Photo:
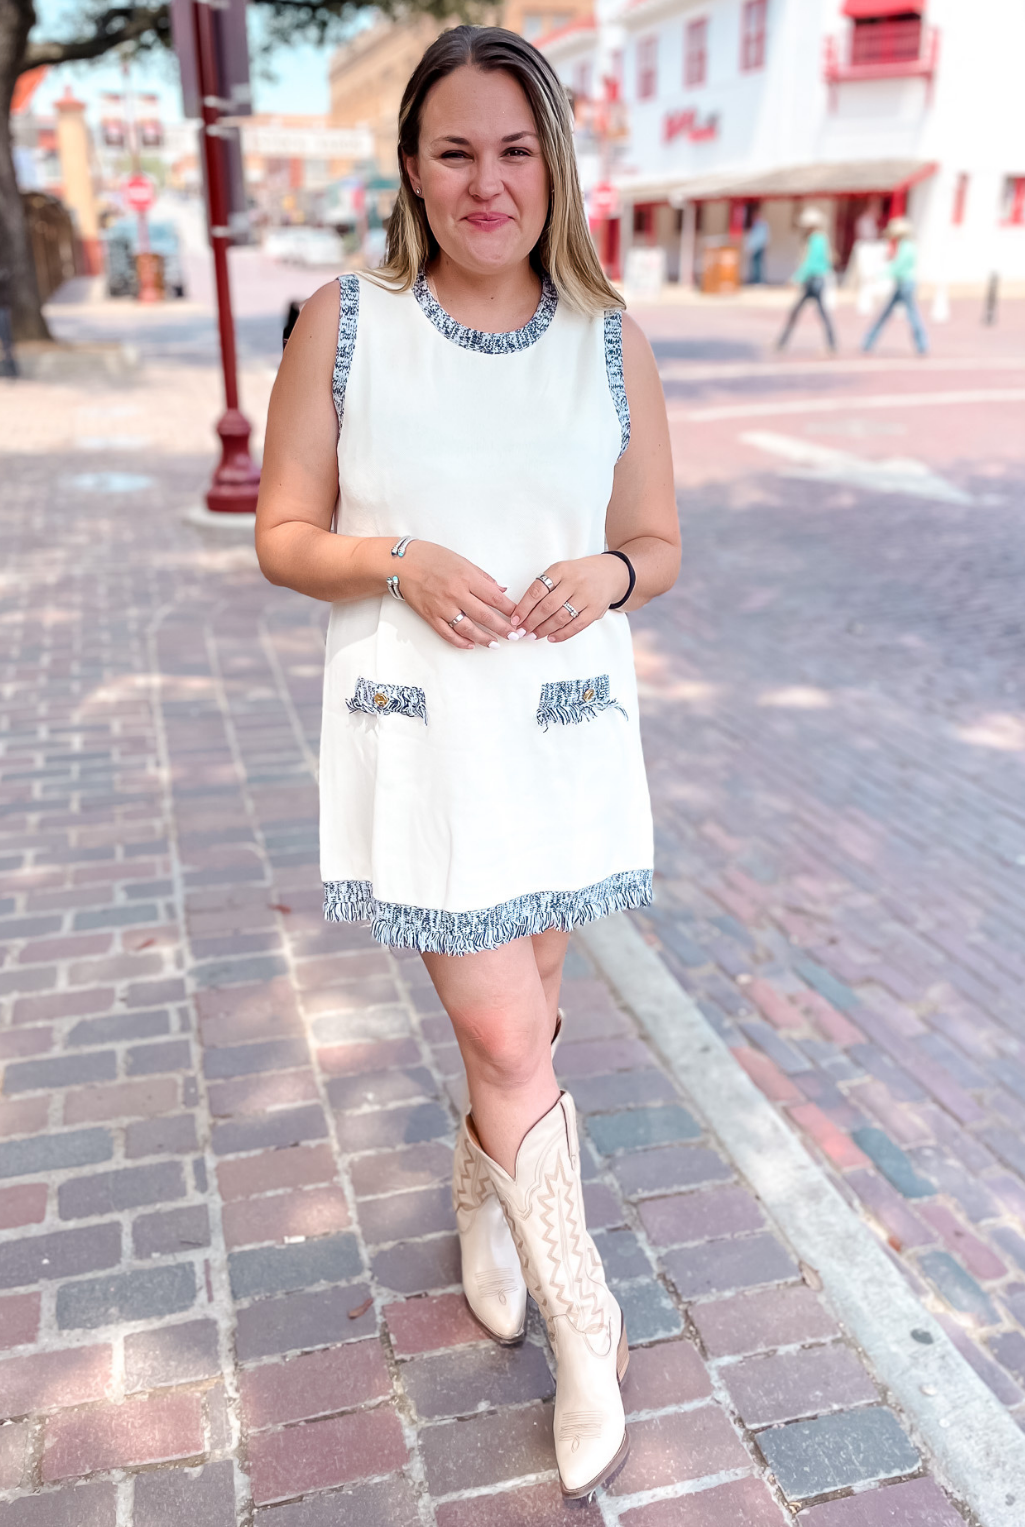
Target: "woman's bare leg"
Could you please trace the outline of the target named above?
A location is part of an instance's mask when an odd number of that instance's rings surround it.
[[[524,1136],[555,1104],[560,1096],[551,1061],[551,1040],[555,1024],[561,968],[568,935],[552,932],[514,941],[495,950],[460,956],[424,954],[424,962],[455,1030],[467,1074],[474,1123],[485,1153],[511,1174],[515,1172],[515,1155]]]

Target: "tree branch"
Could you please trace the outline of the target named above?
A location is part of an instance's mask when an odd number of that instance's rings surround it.
[[[108,9],[95,18],[94,29],[90,35],[67,41],[29,42],[18,71],[23,72],[40,66],[95,59],[124,43],[141,42],[148,37],[153,42],[170,43],[170,22],[167,4],[151,7],[127,6]]]

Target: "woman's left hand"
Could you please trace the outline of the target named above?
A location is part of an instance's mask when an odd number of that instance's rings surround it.
[[[542,570],[554,586],[551,590],[538,578],[531,583],[510,618],[511,624],[541,639],[564,641],[578,634],[606,613],[611,603],[623,598],[629,582],[628,570],[619,558],[603,554],[555,563]]]

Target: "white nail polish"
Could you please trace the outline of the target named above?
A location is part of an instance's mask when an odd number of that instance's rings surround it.
[[[537,637],[535,633],[531,632],[526,634],[526,639],[532,641],[536,641]]]
[[[507,639],[511,642],[519,640],[525,633],[520,630],[511,630],[507,635]]]
[[[489,650],[499,650],[499,644],[497,641],[493,641],[488,644]]]

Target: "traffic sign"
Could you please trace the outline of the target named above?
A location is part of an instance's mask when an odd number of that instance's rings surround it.
[[[591,219],[604,220],[616,215],[618,211],[618,195],[614,186],[607,182],[602,182],[597,184],[592,188],[588,200]]]
[[[152,206],[155,199],[155,188],[153,180],[147,175],[139,173],[129,176],[123,184],[122,193],[125,204],[132,211],[145,214]]]

